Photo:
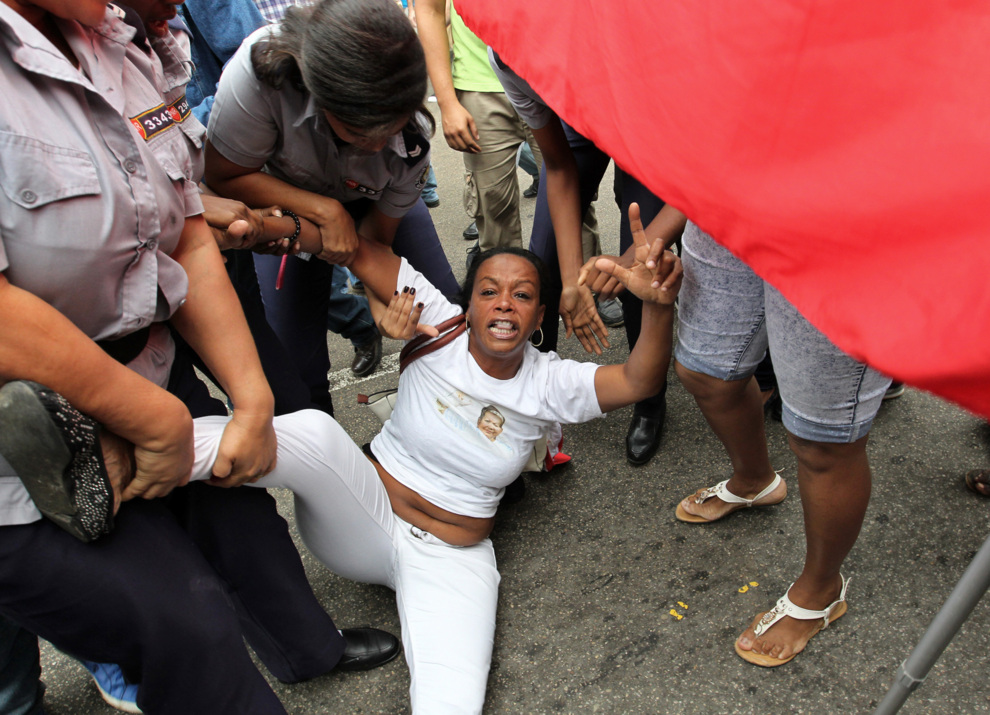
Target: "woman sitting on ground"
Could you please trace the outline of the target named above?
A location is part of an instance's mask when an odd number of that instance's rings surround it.
[[[581,423],[654,393],[663,379],[656,366],[667,365],[674,298],[680,285],[680,262],[668,251],[657,270],[638,262],[628,271],[603,258],[598,267],[615,275],[643,301],[643,335],[624,364],[602,366],[560,359],[553,353],[540,353],[528,342],[544,317],[542,264],[533,254],[519,249],[495,249],[482,253],[472,265],[457,304],[451,303],[405,261],[377,242],[362,239],[351,267],[372,295],[391,302],[380,324],[387,333],[409,338],[418,322],[434,325],[465,312],[467,331],[448,344],[411,362],[401,376],[396,407],[366,456],[341,427],[327,418],[332,436],[309,442],[309,451],[326,463],[323,474],[294,468],[292,455],[279,452],[279,475],[260,479],[256,485],[290,487],[295,493],[298,528],[309,549],[334,572],[349,579],[388,586],[395,590],[410,676],[413,712],[473,714],[482,711],[493,644],[499,575],[489,534],[503,489],[517,477],[551,422]],[[643,259],[649,253],[636,205],[629,211]],[[495,407],[499,417],[487,432],[477,427],[482,409],[487,417]],[[208,456],[193,472],[208,474]],[[303,230],[304,245],[313,232]],[[448,419],[456,411],[462,419]]]
[[[430,326],[465,313],[467,330],[444,346],[418,358],[401,375],[396,407],[366,455],[337,423],[323,412],[308,410],[274,418],[279,438],[276,470],[254,482],[257,487],[287,487],[295,493],[295,513],[300,535],[313,554],[334,572],[349,579],[388,586],[395,591],[410,675],[412,708],[414,713],[481,713],[493,647],[499,576],[490,536],[503,489],[517,477],[552,422],[579,423],[653,394],[663,379],[656,366],[668,364],[673,303],[681,278],[679,260],[667,251],[658,267],[637,261],[629,270],[604,257],[596,267],[614,276],[644,301],[642,335],[625,364],[603,366],[560,359],[553,353],[540,353],[528,340],[540,327],[544,311],[543,266],[534,254],[511,247],[482,252],[472,265],[457,304],[451,303],[420,274],[380,243],[362,239],[351,267],[371,294],[391,301],[380,322],[387,333],[408,338],[417,330],[432,334]],[[191,479],[224,483],[211,473],[227,417],[206,417],[195,420],[195,461]],[[646,260],[649,252],[635,203],[629,211],[640,259]],[[309,223],[302,232],[303,249],[318,250],[318,231]]]

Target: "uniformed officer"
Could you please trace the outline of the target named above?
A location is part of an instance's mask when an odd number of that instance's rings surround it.
[[[209,122],[206,182],[214,191],[252,206],[279,205],[318,225],[323,237],[325,262],[347,264],[357,245],[357,232],[391,246],[450,297],[459,290],[421,195],[428,167],[433,118],[422,104],[426,86],[425,60],[417,36],[399,7],[390,0],[332,0],[307,8],[289,8],[281,25],[260,29],[248,37],[223,72]],[[326,340],[327,301],[331,287],[332,267],[323,261],[257,256],[256,265],[269,321],[299,366],[316,402],[327,399],[329,362]],[[280,290],[275,290],[279,271],[283,273]]]
[[[82,544],[41,516],[8,463],[0,461],[0,616],[82,658],[120,663],[141,685],[139,704],[146,712],[284,713],[243,646],[245,636],[275,676],[291,682],[329,671],[344,653],[345,641],[312,595],[284,523],[263,490],[180,489],[174,505],[157,498],[188,479],[193,459],[191,415],[212,410],[188,364],[176,362],[170,324],[208,364],[234,402],[233,417],[223,429],[213,473],[229,487],[257,477],[274,467],[276,445],[271,394],[214,241],[200,214],[198,151],[205,130],[190,116],[181,91],[188,78],[183,59],[165,43],[152,52],[132,40],[135,31],[101,0],[34,3],[4,0],[0,4],[0,90],[4,97],[0,121],[0,381],[32,380],[51,387],[133,446],[133,480],[123,488],[124,504],[112,533],[93,545]],[[37,648],[18,651],[35,659],[25,672],[37,675]],[[26,713],[41,706],[27,701]]]

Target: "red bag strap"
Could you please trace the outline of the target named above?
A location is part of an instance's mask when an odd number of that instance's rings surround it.
[[[466,331],[466,316],[462,313],[441,323],[436,326],[441,335],[434,339],[426,335],[419,335],[408,342],[400,352],[400,374],[411,362],[448,344]]]

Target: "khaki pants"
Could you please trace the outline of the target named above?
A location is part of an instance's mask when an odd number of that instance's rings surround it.
[[[468,216],[476,221],[480,236],[480,248],[484,250],[498,246],[522,246],[519,206],[521,193],[516,174],[516,154],[521,143],[525,141],[531,145],[538,166],[542,166],[542,156],[529,128],[516,113],[504,93],[457,91],[457,98],[474,118],[479,134],[480,154],[464,154],[465,174],[464,206]]]

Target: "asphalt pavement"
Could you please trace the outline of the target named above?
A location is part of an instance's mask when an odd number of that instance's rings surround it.
[[[886,692],[902,663],[990,531],[990,500],[967,492],[961,475],[990,463],[990,431],[983,421],[939,399],[914,390],[883,405],[868,443],[875,485],[862,533],[843,570],[851,578],[848,614],[813,639],[807,650],[786,666],[770,670],[745,663],[733,651],[734,640],[756,613],[769,609],[800,571],[805,546],[795,461],[780,423],[767,421],[772,460],[792,488],[788,499],[777,507],[740,512],[715,525],[687,525],[673,518],[679,499],[729,476],[728,461],[693,401],[671,372],[667,421],[661,451],[646,467],[631,467],[624,458],[624,436],[632,410],[620,410],[592,423],[565,428],[565,447],[573,463],[548,474],[527,477],[525,499],[501,509],[493,536],[502,578],[496,640],[486,702],[486,713],[870,713]],[[984,599],[901,712],[913,714],[990,713],[990,601]],[[354,674],[332,674],[296,685],[272,684],[288,711],[295,714],[408,713],[408,669],[401,658],[376,670]],[[330,573],[299,544],[315,593],[341,627],[369,625],[400,632],[393,594],[387,589],[348,582]],[[339,421],[359,444],[374,436],[378,422],[355,396],[396,385],[398,343],[387,341],[384,363],[372,377],[356,382],[350,375],[351,347],[338,336],[330,336],[334,403]],[[442,204],[431,212],[456,275],[463,278],[467,243],[460,234],[469,222],[462,208],[463,163],[439,135],[432,142]],[[42,656],[47,710],[52,715],[116,712],[105,706],[81,666],[44,643]],[[611,172],[603,182],[597,206],[604,250],[617,250],[618,214],[612,199]],[[619,362],[628,352],[622,329],[611,332],[613,346],[598,361]],[[562,357],[588,359],[574,339],[561,343]],[[535,200],[522,200],[523,236],[528,238]],[[280,507],[291,524],[291,499],[278,492]],[[522,188],[530,179],[520,172]]]

